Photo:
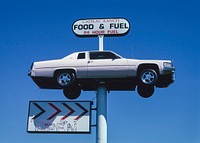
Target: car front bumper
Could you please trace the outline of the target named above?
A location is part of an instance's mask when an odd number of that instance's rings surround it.
[[[171,74],[159,75],[159,76],[158,80],[156,84],[156,87],[162,88],[167,87],[171,84],[174,83],[175,79],[175,73],[173,72],[169,73]]]

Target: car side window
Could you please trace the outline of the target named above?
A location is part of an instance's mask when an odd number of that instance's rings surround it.
[[[85,59],[85,53],[79,53],[77,59]]]
[[[110,52],[90,52],[90,59],[94,59],[92,60],[99,59],[117,59],[118,57],[114,54]]]

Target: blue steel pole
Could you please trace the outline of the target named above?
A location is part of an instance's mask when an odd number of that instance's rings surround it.
[[[107,143],[107,90],[104,85],[100,85],[97,89],[97,94],[96,92],[97,96],[97,120],[96,137],[96,143]]]
[[[96,92],[97,98],[97,111],[96,118],[97,122],[95,123],[97,123],[96,132],[96,143],[107,143],[107,90],[105,86],[103,84],[105,83],[100,83],[99,87],[97,89],[97,94]],[[100,35],[98,36],[99,38],[99,51],[103,51],[104,50],[103,45],[103,41],[104,35]]]
[[[103,41],[104,35],[100,35],[98,36],[99,38],[99,51],[103,51],[104,50],[103,45]]]

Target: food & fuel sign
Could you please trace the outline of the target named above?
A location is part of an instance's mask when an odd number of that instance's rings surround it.
[[[122,18],[110,18],[102,19],[98,18],[100,19],[83,19],[75,21],[72,26],[72,29],[75,34],[76,35],[81,37],[88,36],[96,36],[100,35],[109,36],[118,36],[127,34],[129,32],[130,26],[129,22],[126,19]]]

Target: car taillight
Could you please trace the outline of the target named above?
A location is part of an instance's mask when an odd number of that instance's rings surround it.
[[[30,69],[32,69],[34,64],[34,61],[31,65]]]
[[[28,75],[31,76],[32,69],[34,64],[34,61],[31,65],[31,66],[28,72]]]

